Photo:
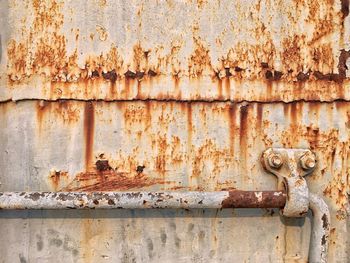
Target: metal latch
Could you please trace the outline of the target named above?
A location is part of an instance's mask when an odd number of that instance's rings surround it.
[[[295,149],[273,148],[268,148],[263,154],[262,162],[265,169],[269,172],[277,176],[278,180],[278,190],[282,190],[285,189],[287,193],[287,198],[285,206],[282,210],[282,214],[287,217],[300,217],[305,216],[309,209],[309,190],[304,176],[309,174],[316,168],[316,156],[309,149]]]
[[[310,208],[313,214],[313,220],[309,258],[309,262],[316,263],[322,262],[327,262],[327,255],[330,226],[330,213],[327,205],[321,197],[309,192],[308,186],[304,177],[313,172],[316,167],[317,161],[315,154],[308,149],[296,149],[274,148],[270,148],[262,153],[262,162],[264,169],[278,177],[278,190],[285,190],[287,195],[285,206],[281,211],[282,215],[286,217],[305,217]]]

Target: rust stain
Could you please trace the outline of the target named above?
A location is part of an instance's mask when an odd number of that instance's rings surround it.
[[[341,169],[333,169],[332,173],[332,177],[330,181],[324,190],[323,194],[329,197],[334,201],[338,208],[336,216],[339,220],[345,219],[347,216],[347,212],[349,200],[348,192],[350,183],[349,180],[349,170],[346,164],[349,163],[350,155],[349,151],[350,147],[349,142],[343,142],[341,143],[336,143],[336,148],[332,150],[337,152],[331,152],[333,161],[333,163],[335,158],[340,158],[341,164]],[[332,156],[336,153],[336,157]]]
[[[230,145],[230,155],[233,156],[234,156],[234,152],[236,132],[236,120],[237,108],[236,104],[230,104],[229,107],[229,133],[230,139],[229,137]]]
[[[45,101],[38,101],[36,106],[37,118],[39,129],[39,133],[41,133],[42,129],[44,116],[47,109],[47,104],[49,104]]]
[[[261,104],[257,104],[257,115],[256,113],[257,119],[257,129],[260,134],[262,132],[261,128],[262,130],[263,118],[263,105]]]
[[[93,250],[92,246],[91,246],[90,242],[93,237],[92,229],[93,223],[92,219],[86,218],[82,220],[82,241],[81,239],[83,253],[84,259],[84,261],[88,263],[92,262]],[[90,211],[87,212],[90,213]]]
[[[12,73],[8,73],[11,80],[15,81],[16,80],[20,80],[24,75],[26,72],[26,57],[28,53],[28,47],[23,43],[18,43],[14,40],[10,40],[8,44],[7,50],[8,62],[8,68],[11,68]]]
[[[109,165],[109,161],[104,159],[100,159],[102,160],[97,160],[95,164],[96,165],[96,169],[99,171],[105,171],[110,170],[113,168]]]
[[[303,61],[302,59],[301,50],[301,44],[304,40],[305,36],[294,36],[293,38],[289,39],[284,39],[282,43],[283,47],[282,58],[282,62],[285,67],[285,71],[292,71],[293,74],[296,74],[302,70],[301,66]]]
[[[175,165],[177,165],[181,164],[184,160],[185,155],[181,150],[181,141],[179,137],[177,136],[172,136],[172,139],[170,144],[171,150],[171,163]]]
[[[218,178],[226,164],[232,161],[232,157],[228,148],[221,148],[216,145],[214,140],[210,139],[206,139],[204,143],[194,152],[192,162],[192,170],[191,179],[200,179],[201,183],[209,184],[209,181],[214,182],[214,185],[218,186]],[[210,175],[207,179],[200,176],[205,172],[203,170],[204,166],[209,172]]]
[[[231,190],[233,191],[229,191],[229,196],[223,200],[222,205],[223,208],[277,208],[281,208],[285,206],[286,200],[287,197],[285,193],[281,192],[277,195],[273,192],[261,192],[261,200],[257,197],[255,192],[248,192],[236,190]]]
[[[166,136],[160,136],[157,141],[157,156],[155,162],[155,167],[158,172],[162,175],[164,176],[166,171],[167,157],[166,153],[168,145],[167,141]]]
[[[62,185],[66,185],[68,182],[68,172],[64,171],[58,171],[54,170],[50,172],[49,179],[51,185],[54,191],[58,191],[61,187]]]
[[[219,79],[218,82],[218,98],[219,100],[223,100],[223,83],[222,79]]]
[[[49,102],[44,100],[40,100],[36,102],[36,116],[38,125],[39,133],[43,132],[42,131],[42,127],[45,125],[45,121],[53,117],[57,120],[61,120],[65,124],[75,123],[79,121],[80,117],[80,109],[75,105],[69,102],[64,100],[60,100],[56,102]]]
[[[204,72],[210,70],[208,71],[212,72],[211,59],[209,55],[209,49],[207,48],[205,43],[198,37],[194,37],[194,50],[192,54],[189,59],[188,70],[190,76],[193,77],[201,76]]]
[[[305,82],[314,84],[307,92],[312,98],[320,90],[329,82],[333,83],[332,90],[340,91],[335,96],[344,97],[344,88],[341,84],[346,78],[346,60],[349,56],[349,51],[343,50],[339,56],[338,67],[338,73],[333,72],[336,60],[333,54],[333,46],[327,39],[331,33],[336,32],[337,15],[333,2],[297,2],[295,8],[309,10],[306,22],[312,26],[312,40],[302,34],[291,34],[281,37],[281,50],[276,49],[271,30],[267,30],[268,23],[259,19],[253,20],[255,26],[249,31],[259,44],[249,43],[243,40],[226,47],[221,53],[218,67],[214,69],[213,47],[198,33],[202,30],[196,21],[192,27],[192,39],[187,43],[173,39],[170,43],[170,48],[160,44],[145,48],[139,39],[131,45],[132,53],[130,58],[126,57],[126,52],[111,41],[110,48],[98,54],[84,54],[85,58],[80,57],[79,42],[83,38],[78,27],[71,32],[75,34],[73,52],[69,53],[67,48],[70,44],[68,35],[61,34],[64,22],[69,25],[69,21],[62,12],[64,3],[59,1],[44,1],[32,0],[33,13],[33,23],[25,26],[20,39],[10,39],[7,48],[7,73],[12,87],[22,83],[33,76],[44,76],[47,81],[69,83],[65,88],[72,88],[78,85],[79,89],[86,88],[86,97],[91,98],[94,92],[90,92],[91,85],[80,85],[88,79],[99,79],[106,82],[111,82],[111,98],[129,99],[131,94],[129,81],[121,84],[123,92],[117,95],[115,82],[123,78],[139,80],[138,87],[138,98],[143,99],[148,98],[148,91],[144,93],[141,80],[153,78],[162,75],[177,76],[173,91],[166,95],[157,93],[156,98],[168,98],[181,99],[178,80],[185,79],[189,76],[201,80],[203,76],[211,76],[220,75],[219,79],[215,80],[218,85],[217,95],[213,99],[223,99],[230,98],[230,80],[267,80],[267,96],[263,97],[268,101],[275,96],[279,97],[277,89],[271,95],[272,87],[271,81],[292,85],[296,82]],[[343,19],[349,15],[349,0],[341,0],[341,14]],[[108,34],[102,25],[96,25],[102,42],[107,40]],[[183,46],[192,46],[193,51],[182,57]],[[303,99],[306,95],[300,92],[296,93],[291,89],[287,92],[292,96],[297,95]],[[280,69],[274,68],[274,61],[280,57],[282,64]],[[197,1],[197,8],[206,8],[207,1]],[[232,31],[222,32],[223,35],[231,33],[240,34],[232,24]],[[103,8],[108,3],[104,0],[98,0],[98,4]],[[297,19],[289,14],[288,19],[293,23],[298,23]],[[78,65],[77,61],[85,60],[85,65]],[[216,41],[222,45],[223,40],[219,36]],[[69,96],[74,97],[78,94],[74,90]],[[193,99],[197,99],[201,94],[194,94]],[[136,11],[140,16],[143,7]],[[254,100],[262,98],[253,94]],[[142,24],[141,17],[138,22],[140,28]],[[67,91],[61,89],[62,95]],[[223,89],[223,83],[226,89],[225,93]],[[89,32],[92,37],[95,33]]]
[[[341,11],[343,15],[343,19],[345,19],[349,14],[349,0],[341,0]]]
[[[193,125],[192,120],[193,122],[192,115],[192,103],[188,103],[187,106],[187,124],[188,142],[188,154],[192,153],[191,152],[192,146],[192,141]]]
[[[85,167],[86,171],[89,171],[92,164],[93,156],[94,135],[95,116],[94,109],[94,103],[92,102],[87,102],[84,107],[84,126],[85,146]]]
[[[248,128],[249,130],[248,123],[249,119],[248,118],[249,108],[249,104],[245,105],[241,105],[240,108],[240,125],[239,129],[240,147],[240,170],[241,176],[245,177],[249,176],[247,174],[247,162],[248,142],[248,135],[249,133]]]
[[[69,123],[76,122],[79,120],[80,116],[80,110],[70,103],[69,103],[66,101],[59,101],[59,102],[56,108],[55,109],[56,114],[62,119],[64,123]]]
[[[139,173],[135,170],[133,174],[129,174],[118,172],[114,169],[110,169],[102,171],[93,169],[89,172],[83,172],[79,173],[75,176],[74,180],[60,190],[65,191],[123,191],[135,189],[139,189],[147,187],[154,185],[160,185],[169,184],[169,181],[165,181],[160,178],[152,178],[144,174],[144,172]]]

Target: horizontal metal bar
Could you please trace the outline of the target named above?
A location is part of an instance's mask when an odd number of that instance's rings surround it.
[[[0,193],[0,209],[114,209],[118,208],[123,209],[171,208],[173,209],[180,208],[191,209],[204,208],[282,208],[286,202],[286,193],[283,191],[246,191],[233,190],[229,191],[205,192],[4,192]]]

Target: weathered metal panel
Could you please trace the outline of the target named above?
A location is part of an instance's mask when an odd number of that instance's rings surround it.
[[[261,152],[267,147],[273,146],[296,147],[309,147],[318,154],[319,164],[317,171],[307,179],[312,192],[324,195],[332,212],[332,228],[330,256],[344,261],[347,257],[346,244],[349,235],[346,229],[349,183],[349,108],[346,102],[321,103],[313,102],[275,103],[271,104],[253,103],[234,104],[227,102],[155,102],[151,101],[125,102],[93,102],[65,101],[55,102],[23,101],[2,103],[1,108],[1,122],[6,127],[1,134],[1,146],[3,150],[1,182],[3,190],[19,191],[28,190],[112,191],[123,190],[204,190],[209,191],[235,188],[249,190],[270,190],[276,188],[276,179],[262,171],[259,160]],[[257,261],[254,257],[255,245],[231,242],[230,252],[244,249],[246,259]],[[227,235],[220,231],[215,238],[225,243],[230,240]],[[99,220],[100,224],[117,224],[109,227],[119,227],[117,221],[113,223],[102,219],[85,219],[89,221]],[[282,258],[284,246],[277,250],[272,258]],[[259,234],[266,239],[273,236],[266,229]],[[33,260],[39,252],[34,249],[27,256]],[[255,217],[254,224],[261,225],[261,217]],[[109,160],[103,167],[98,159]],[[73,233],[74,238],[80,241],[80,233]],[[59,233],[66,233],[66,227],[60,227]],[[102,241],[105,237],[95,234],[97,239]],[[41,231],[39,225],[30,231]],[[208,231],[206,223],[200,231]],[[246,219],[241,219],[241,224],[246,226]],[[263,224],[277,224],[272,220]],[[2,231],[10,227],[5,223]],[[99,244],[93,247],[99,252]],[[271,251],[266,251],[264,256],[270,255]],[[301,257],[306,259],[307,250]],[[151,216],[149,224],[155,223]],[[182,225],[179,217],[176,224]],[[79,254],[83,261],[86,256]],[[293,242],[300,242],[297,237]],[[4,247],[5,251],[12,249]]]
[[[335,1],[114,1],[99,0],[77,1],[0,1],[0,184],[0,191],[163,191],[276,190],[276,178],[266,173],[260,165],[261,153],[268,147],[311,148],[318,156],[317,170],[306,178],[310,191],[323,196],[331,211],[331,227],[329,262],[349,262],[350,122],[350,100],[349,75],[350,58],[349,4],[347,0]],[[0,213],[0,262],[209,262],[307,262],[310,234],[310,219],[288,219],[280,217],[277,210],[269,209],[235,210],[93,211],[16,211]]]
[[[346,70],[349,65],[349,10],[348,1],[243,1],[233,2],[228,0],[204,1],[119,1],[96,0],[67,2],[60,1],[13,0],[2,2],[1,39],[2,52],[1,67],[1,100],[29,98],[52,99],[62,98],[124,100],[136,99],[223,100],[275,101],[314,100],[331,101],[350,98],[349,83]]]

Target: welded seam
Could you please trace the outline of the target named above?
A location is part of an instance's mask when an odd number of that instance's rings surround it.
[[[216,103],[235,103],[239,104],[244,103],[269,104],[276,104],[281,103],[286,104],[301,103],[299,102],[308,103],[327,103],[346,102],[350,102],[350,99],[341,98],[330,100],[315,100],[301,99],[289,101],[277,100],[266,101],[252,100],[247,100],[215,99],[211,100],[201,99],[194,99],[196,100],[190,99],[186,100],[172,99],[171,98],[167,99],[150,98],[144,99],[139,98],[127,99],[115,99],[111,100],[101,99],[89,99],[67,98],[47,99],[31,98],[23,98],[15,100],[11,99],[5,100],[0,101],[0,105],[13,102],[15,103],[20,102],[30,101],[59,102],[69,101],[84,102],[105,102],[109,103],[120,102],[165,102],[188,103],[209,103],[207,104]]]

